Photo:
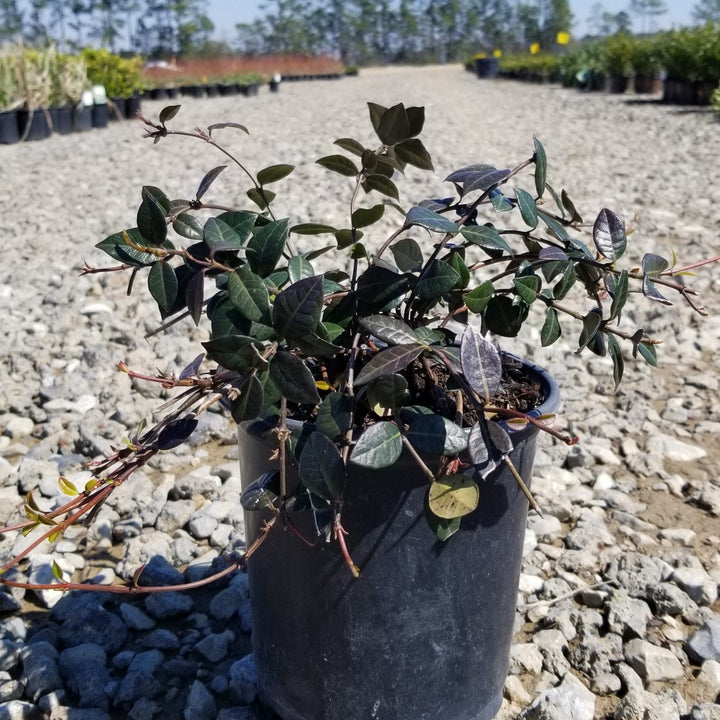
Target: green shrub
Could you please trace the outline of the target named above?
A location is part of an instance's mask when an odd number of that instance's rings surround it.
[[[84,48],[81,54],[87,66],[88,78],[92,84],[104,86],[108,97],[126,98],[143,89],[142,76],[143,59],[137,56],[130,58],[122,58],[104,49]]]
[[[602,47],[602,68],[608,75],[617,76],[626,76],[630,74],[631,68],[631,60],[633,53],[634,39],[626,33],[619,33],[605,38]]]
[[[708,23],[703,26],[666,31],[659,36],[659,55],[669,79],[684,81],[720,82],[720,26],[716,23]]]

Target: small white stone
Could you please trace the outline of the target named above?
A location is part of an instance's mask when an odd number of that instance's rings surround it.
[[[684,546],[688,547],[692,546],[697,536],[693,530],[688,528],[673,528],[669,529],[664,529],[660,531],[660,537],[668,540],[682,544]]]

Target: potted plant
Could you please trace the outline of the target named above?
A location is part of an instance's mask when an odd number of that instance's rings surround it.
[[[657,41],[651,38],[633,38],[632,51],[630,58],[630,63],[634,76],[634,93],[643,94],[658,93],[663,89],[660,77],[661,66]]]
[[[241,558],[229,558],[220,575],[247,566],[254,614],[253,638],[260,696],[286,720],[328,718],[492,718],[499,706],[508,662],[528,502],[537,509],[529,488],[535,439],[542,430],[571,445],[576,439],[552,423],[560,401],[553,379],[531,363],[500,353],[491,338],[518,335],[533,309],[545,315],[539,342],[549,346],[559,338],[566,318],[578,324],[579,351],[611,357],[615,383],[621,382],[627,350],[654,366],[655,339],[620,324],[627,302],[642,297],[662,308],[673,290],[699,310],[681,275],[690,269],[672,266],[658,254],[630,252],[625,223],[607,208],[586,224],[565,192],[558,196],[547,182],[547,157],[537,138],[524,161],[505,169],[478,162],[451,172],[440,196],[403,209],[395,179],[408,165],[431,171],[433,161],[419,137],[424,124],[424,108],[368,104],[377,140],[372,148],[348,137],[335,142],[344,151],[319,158],[318,164],[353,181],[347,202],[347,223],[337,228],[306,217],[295,223],[277,216],[273,185],[292,173],[290,164],[272,164],[254,173],[217,140],[222,132],[248,132],[232,121],[190,131],[172,129],[179,106],[165,107],[157,122],[140,117],[154,143],[182,136],[216,148],[240,173],[252,210],[205,200],[215,180],[229,168],[223,164],[208,170],[191,198],[171,199],[158,187],[143,187],[135,226],[112,234],[97,245],[120,264],[85,271],[147,273],[148,289],[167,323],[186,317],[209,323],[210,336],[201,354],[177,375],[146,375],[120,364],[133,378],[183,390],[153,427],[141,427],[118,451],[94,465],[93,479],[82,489],[61,478],[61,487],[73,497],[64,507],[45,512],[28,496],[23,533],[44,526],[36,541],[0,568],[0,583],[20,584],[6,573],[44,539],[56,539],[68,525],[96,509],[131,473],[161,451],[178,446],[193,433],[199,413],[222,401],[238,425],[248,550]],[[295,244],[308,236],[327,236],[331,241],[298,252]],[[379,224],[385,214],[400,211],[394,230]],[[140,571],[135,586],[113,591],[145,592]],[[79,587],[59,581],[54,588]]]
[[[143,87],[142,78],[142,59],[138,57],[124,58],[114,54],[104,48],[86,48],[81,52],[87,66],[88,78],[94,86],[103,86],[109,107],[108,117],[112,120],[135,116],[136,112],[140,109],[139,94]],[[130,102],[130,108],[126,107]]]
[[[633,40],[626,32],[620,32],[605,39],[602,49],[603,66],[608,79],[608,91],[615,94],[621,94],[626,91],[629,80],[629,76],[631,69],[631,60],[633,49]]]
[[[60,134],[66,134],[73,131],[74,115],[81,103],[83,91],[90,88],[85,65],[81,56],[58,54],[53,47],[50,62],[51,85],[50,106],[50,112],[53,123],[53,129]]]
[[[23,102],[18,81],[16,62],[16,52],[9,46],[0,49],[0,144],[11,144],[19,141],[18,109],[22,106]]]
[[[51,91],[50,54],[47,50],[40,50],[28,49],[20,46],[15,56],[16,60],[16,69],[20,94],[23,100],[23,105],[18,114],[20,136],[22,140],[40,140],[49,137],[52,132],[52,125],[49,110]]]

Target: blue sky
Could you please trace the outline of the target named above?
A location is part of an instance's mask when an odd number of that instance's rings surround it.
[[[260,8],[263,0],[208,0],[208,13],[215,26],[217,38],[232,41],[235,35],[234,28],[237,23],[251,21],[262,14]],[[660,29],[692,24],[691,14],[696,0],[664,0],[669,12],[658,18],[658,26]],[[591,8],[598,0],[569,0],[576,21],[572,32],[579,37],[589,32],[586,22]],[[604,9],[614,13],[627,9],[630,4],[629,0],[600,0]],[[636,20],[635,29],[640,30],[639,21]]]

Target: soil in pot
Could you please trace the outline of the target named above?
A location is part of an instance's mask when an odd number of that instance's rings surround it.
[[[342,514],[349,552],[360,569],[360,578],[353,578],[336,543],[317,538],[312,512],[293,512],[285,529],[275,527],[248,563],[254,627],[253,642],[261,699],[285,720],[364,720],[375,717],[385,720],[491,720],[499,708],[508,667],[528,501],[504,464],[480,482],[480,501],[476,510],[462,519],[460,530],[443,543],[427,523],[425,512],[428,482],[408,455],[395,464],[378,471],[351,465]],[[249,437],[247,424],[239,428],[241,475],[244,485],[267,472],[274,443]],[[530,478],[538,429],[530,426],[513,434],[513,462],[527,483]],[[560,404],[555,385],[546,373],[528,365],[532,379],[541,384],[546,401],[535,413],[553,412]],[[262,513],[246,513],[248,543],[261,531]],[[297,477],[289,467],[290,483]],[[311,548],[298,533],[315,545]]]

